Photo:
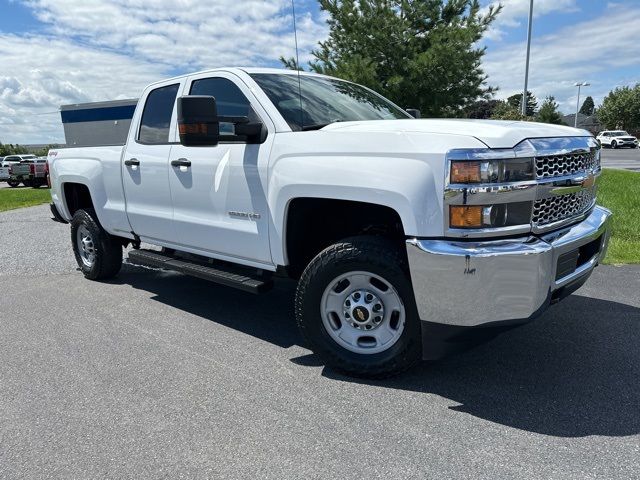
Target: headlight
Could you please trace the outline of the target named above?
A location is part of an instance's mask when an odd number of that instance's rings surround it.
[[[455,184],[485,184],[526,181],[534,179],[533,165],[533,160],[529,158],[522,159],[508,159],[473,161],[452,161],[450,169],[450,183]]]
[[[451,205],[449,208],[449,228],[498,228],[525,224],[529,221],[531,214],[532,202],[515,202],[507,204],[479,205]]]

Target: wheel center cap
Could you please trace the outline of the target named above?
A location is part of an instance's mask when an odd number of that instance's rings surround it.
[[[366,323],[368,320],[370,315],[368,310],[365,307],[359,306],[353,309],[353,317],[356,322],[361,323]]]

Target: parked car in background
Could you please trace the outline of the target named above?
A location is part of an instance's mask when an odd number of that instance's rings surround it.
[[[14,184],[22,182],[25,186],[29,187],[38,188],[47,184],[47,161],[46,157],[37,157],[39,158],[28,159],[16,164],[14,164],[9,167],[10,181]]]
[[[637,138],[622,130],[617,130],[613,131],[604,131],[598,134],[597,139],[603,147],[609,147],[614,149],[623,147],[638,148],[639,142]]]
[[[0,181],[5,181],[12,187],[16,187],[22,182],[19,180],[17,181],[11,178],[11,167],[20,163],[23,161],[38,158],[34,155],[30,154],[21,154],[17,155],[10,155],[3,158],[0,162]]]
[[[9,167],[4,167],[3,165],[3,161],[4,157],[0,157],[0,182],[5,182],[10,179],[9,171]]]

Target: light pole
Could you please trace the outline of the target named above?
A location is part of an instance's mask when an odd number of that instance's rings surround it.
[[[578,87],[578,93],[576,107],[576,112],[574,122],[574,127],[577,128],[578,118],[579,109],[580,95],[581,87],[586,86],[590,86],[590,83],[584,82],[580,82],[582,83],[576,83],[573,85]]]
[[[524,89],[522,99],[522,115],[526,117],[527,105],[527,98],[529,67],[530,54],[531,40],[532,31],[533,11],[533,0],[530,0],[530,5],[528,21],[528,34],[527,38],[526,61],[525,76]]]

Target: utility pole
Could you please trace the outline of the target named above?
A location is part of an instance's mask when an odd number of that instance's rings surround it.
[[[532,36],[533,9],[533,0],[530,0],[530,5],[528,21],[528,34],[527,38],[526,61],[525,76],[524,89],[522,99],[522,115],[526,117],[527,109],[527,101],[528,97],[527,93],[528,89],[529,64],[530,60],[531,34]]]
[[[581,87],[586,86],[590,86],[590,83],[584,82],[580,83],[576,83],[573,85],[578,87],[578,93],[576,106],[576,110],[574,122],[574,127],[577,128],[578,118],[579,109],[580,103],[580,93]]]

